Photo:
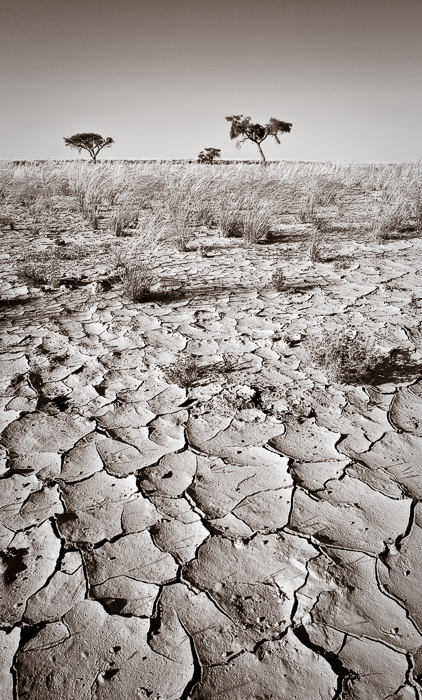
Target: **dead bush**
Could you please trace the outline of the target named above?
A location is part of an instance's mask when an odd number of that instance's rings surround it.
[[[154,281],[154,276],[147,262],[136,260],[127,260],[119,267],[119,275],[123,285],[124,294],[134,303],[138,303],[144,300],[150,293],[150,288]]]
[[[334,331],[322,330],[320,335],[306,339],[303,345],[311,364],[320,369],[330,382],[334,382],[346,384],[358,384],[364,381],[365,377],[382,359],[382,355],[373,338],[369,338],[359,329],[347,325],[342,328]]]
[[[275,289],[280,292],[284,290],[285,289],[286,281],[285,275],[282,269],[280,268],[274,272],[272,276],[272,284]]]
[[[58,286],[61,276],[61,272],[56,255],[50,249],[39,253],[34,253],[25,257],[21,262],[16,271],[19,280],[26,285],[33,287],[38,287],[43,285]]]
[[[138,223],[139,211],[136,207],[122,206],[114,209],[111,214],[109,222],[109,229],[117,236],[122,236],[125,230],[130,226],[134,226]]]
[[[197,360],[194,356],[189,356],[178,361],[176,365],[165,368],[165,376],[168,381],[181,387],[182,388],[188,388],[193,386],[198,382],[200,375]]]

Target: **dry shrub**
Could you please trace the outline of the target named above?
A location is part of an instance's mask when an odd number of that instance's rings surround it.
[[[372,370],[382,360],[382,355],[376,345],[375,340],[364,335],[361,330],[346,325],[342,328],[331,331],[323,329],[320,335],[309,338],[304,342],[304,348],[312,365],[320,369],[330,382],[350,384],[357,384],[364,381],[367,372]]]
[[[284,290],[285,289],[286,281],[285,275],[282,269],[280,268],[273,273],[272,278],[272,284],[275,289],[280,292]]]
[[[197,361],[195,357],[189,356],[178,361],[174,366],[168,367],[164,370],[166,378],[170,383],[175,384],[183,388],[188,388],[193,386],[198,382],[200,375]]]
[[[256,204],[252,201],[250,208],[243,216],[243,238],[247,244],[252,244],[257,242],[257,241],[267,237],[271,228],[273,219],[270,211],[262,205]]]
[[[213,250],[214,250],[214,246],[212,244],[206,243],[201,242],[198,247],[198,252],[201,257],[207,257],[209,253]]]
[[[375,241],[379,242],[390,239],[393,233],[402,230],[406,227],[406,223],[409,219],[409,203],[400,199],[396,201],[389,201],[381,208],[375,221],[372,229]]]
[[[154,276],[148,264],[143,261],[131,260],[133,261],[126,261],[124,265],[120,268],[119,274],[123,285],[124,294],[132,301],[136,303],[140,302],[146,299],[150,293],[150,288],[154,281]]]
[[[9,230],[14,230],[15,228],[15,224],[13,218],[9,216],[5,215],[0,215],[0,228],[7,227],[11,229]]]
[[[316,262],[321,261],[323,257],[322,254],[326,231],[326,223],[324,219],[320,217],[313,217],[313,227],[311,233],[309,244],[309,256],[312,263]]]
[[[217,203],[216,214],[216,220],[221,232],[224,237],[243,237],[243,232],[242,212],[243,206],[243,199],[238,192],[233,192],[225,191],[220,196]]]
[[[56,255],[53,250],[46,250],[38,253],[32,253],[24,258],[17,269],[17,275],[19,280],[23,283],[29,286],[38,287],[43,285],[56,286],[60,283],[61,272]]]
[[[137,228],[130,246],[116,245],[111,249],[111,266],[114,273],[122,282],[124,294],[136,303],[141,301],[148,297],[151,286],[156,280],[156,275],[153,271],[154,265],[154,259],[159,247],[158,235],[153,222],[145,223],[143,228]]]
[[[117,236],[123,236],[125,229],[138,223],[139,211],[136,207],[124,205],[113,210],[110,217],[109,224],[110,230]]]

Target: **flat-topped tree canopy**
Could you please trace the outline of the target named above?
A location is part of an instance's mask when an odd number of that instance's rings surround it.
[[[64,137],[64,141],[66,145],[79,151],[86,150],[90,155],[93,161],[96,162],[97,155],[103,148],[110,147],[115,141],[110,137],[103,137],[99,134],[93,133],[80,133],[69,137]]]
[[[236,146],[238,149],[245,140],[249,140],[257,144],[263,163],[267,162],[261,147],[261,143],[269,136],[274,137],[277,143],[281,144],[278,135],[281,133],[290,133],[292,127],[292,123],[285,122],[272,117],[266,125],[262,125],[258,123],[251,123],[251,119],[249,116],[245,117],[241,115],[226,116],[227,121],[231,122],[230,135],[231,140],[238,139]]]
[[[215,148],[206,148],[198,154],[198,162],[203,163],[213,163],[214,158],[221,158],[221,149]]]

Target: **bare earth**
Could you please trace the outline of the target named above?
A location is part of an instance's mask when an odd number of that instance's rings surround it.
[[[311,263],[306,253],[309,228],[286,217],[274,240],[250,246],[199,227],[197,237],[215,245],[204,258],[193,243],[185,253],[164,245],[154,262],[159,281],[147,300],[133,304],[110,277],[108,247],[115,239],[102,223],[98,232],[82,228],[76,216],[69,240],[58,231],[33,232],[17,209],[14,232],[4,225],[1,263],[0,566],[0,689],[4,700],[420,700],[422,671],[422,238],[408,234],[375,244],[364,230],[330,234],[324,262]],[[332,383],[308,356],[303,341],[324,328],[334,333],[344,321],[376,338],[385,358],[363,385]],[[14,263],[22,253],[53,247],[71,251],[75,240],[84,242],[85,254],[78,259],[62,256],[67,272],[58,287],[31,287],[19,281]],[[281,267],[286,275],[286,289],[278,292],[271,283],[273,272]],[[180,381],[186,357],[194,358],[191,380]]]

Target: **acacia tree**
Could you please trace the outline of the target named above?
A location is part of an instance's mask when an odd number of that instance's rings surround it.
[[[290,133],[293,124],[273,118],[265,125],[251,123],[251,118],[239,115],[225,117],[227,121],[231,122],[230,137],[232,140],[237,139],[236,148],[240,148],[241,144],[248,140],[257,144],[263,163],[267,163],[260,144],[269,136],[273,136],[278,144],[280,144],[278,133]]]
[[[198,162],[203,163],[208,163],[212,164],[215,158],[220,158],[221,154],[221,149],[213,148],[205,148],[204,151],[201,151],[198,156]]]
[[[64,141],[66,145],[76,149],[79,153],[83,150],[89,151],[88,152],[95,163],[98,154],[103,148],[110,147],[114,142],[110,136],[105,138],[98,134],[94,133],[79,133],[81,134],[76,134],[68,138],[64,137]]]

